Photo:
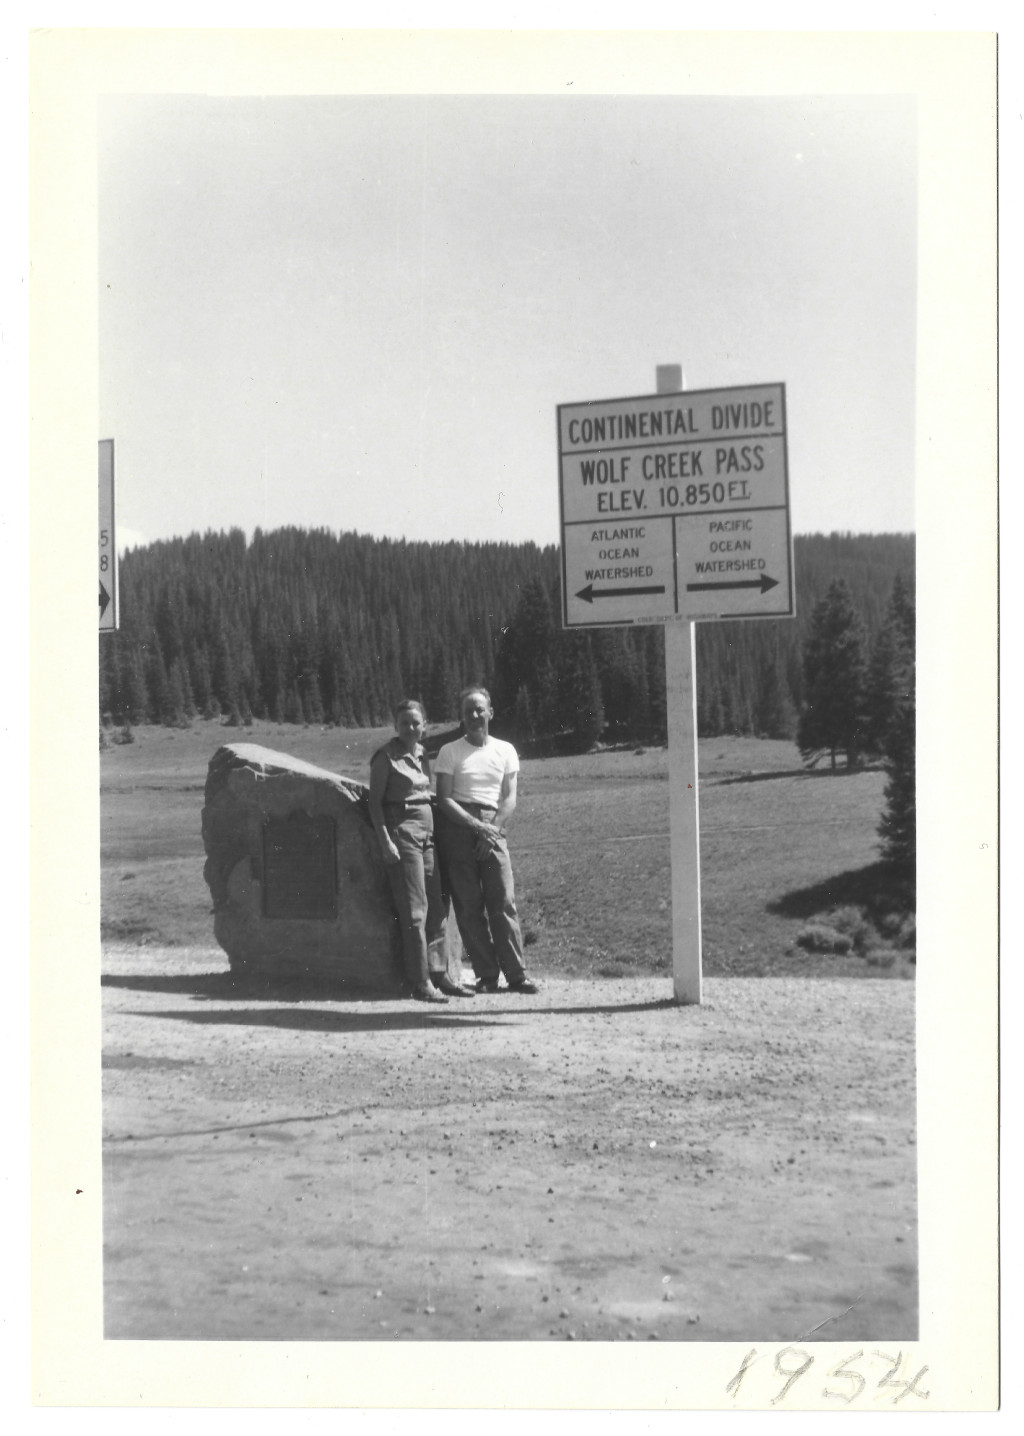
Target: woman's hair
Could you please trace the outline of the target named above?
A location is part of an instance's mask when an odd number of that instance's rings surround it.
[[[461,716],[463,706],[467,698],[474,694],[479,694],[484,697],[489,707],[492,706],[491,696],[488,690],[481,685],[475,684],[466,687],[459,693],[458,706],[459,715]]]
[[[397,722],[399,716],[402,712],[414,709],[418,711],[425,726],[427,722],[427,715],[423,704],[420,700],[412,698],[401,699],[394,707],[393,712],[393,718]]]

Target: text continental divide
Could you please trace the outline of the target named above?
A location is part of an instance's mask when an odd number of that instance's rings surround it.
[[[678,407],[572,418],[567,426],[570,445],[617,442],[628,439],[670,437],[680,433],[692,434],[700,432],[692,406]],[[775,399],[762,402],[754,401],[711,406],[711,432],[772,427],[777,423]]]

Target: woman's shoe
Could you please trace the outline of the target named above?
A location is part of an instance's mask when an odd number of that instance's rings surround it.
[[[457,984],[445,973],[434,975],[431,979],[435,988],[441,993],[449,997],[471,997],[475,995],[474,990]]]
[[[448,1004],[448,997],[428,984],[413,989],[411,995],[414,1000],[430,1003]]]

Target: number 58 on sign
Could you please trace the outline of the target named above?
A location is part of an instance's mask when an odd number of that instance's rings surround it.
[[[118,626],[117,568],[115,534],[114,473],[114,440],[99,440],[99,517],[98,540],[98,587],[99,631],[115,630]]]

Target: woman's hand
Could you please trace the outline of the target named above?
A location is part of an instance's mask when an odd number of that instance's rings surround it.
[[[401,855],[394,842],[389,839],[388,844],[383,847],[383,856],[385,864],[389,866],[393,866],[401,862]]]

